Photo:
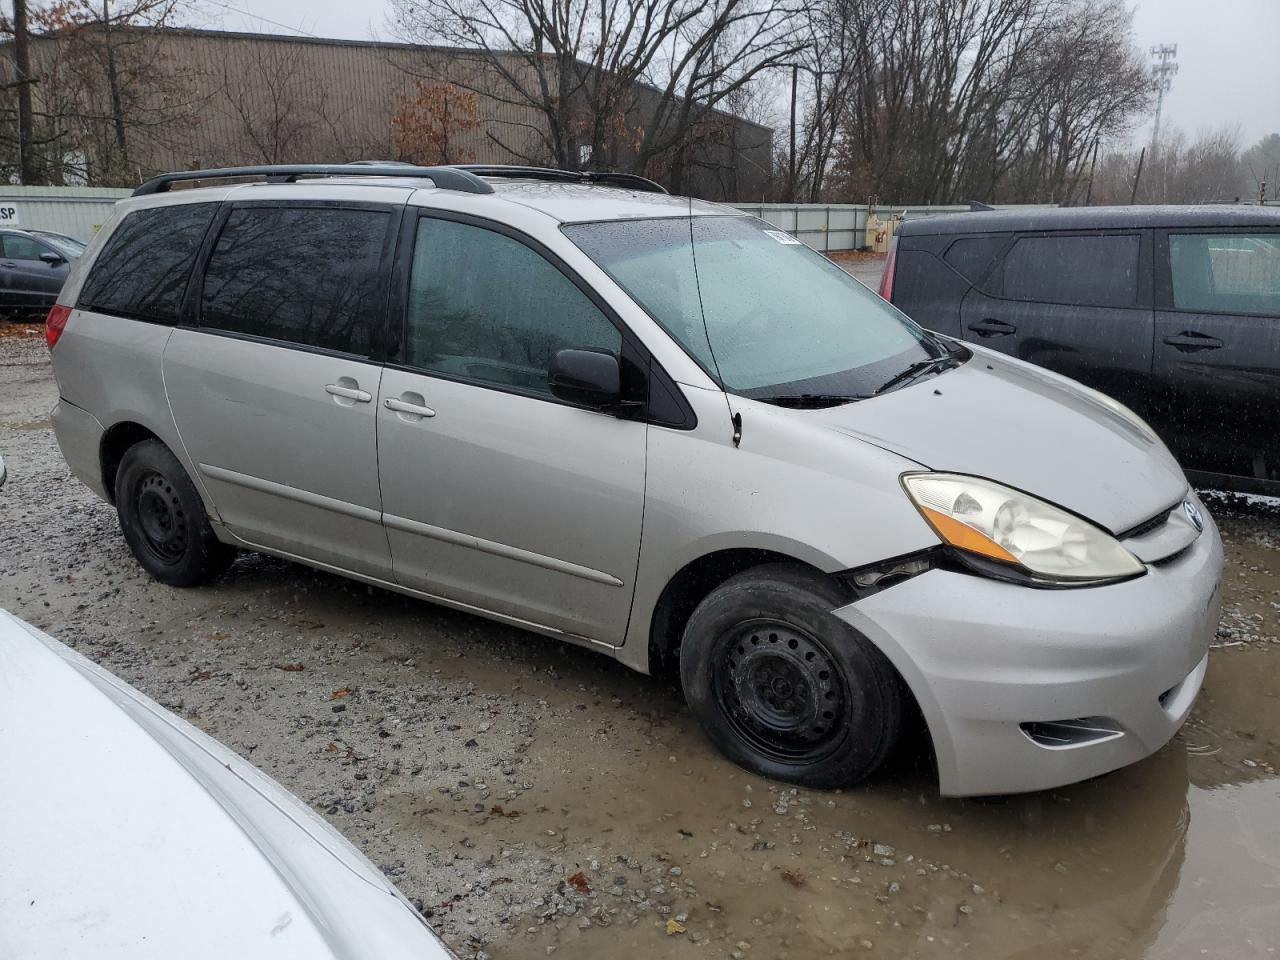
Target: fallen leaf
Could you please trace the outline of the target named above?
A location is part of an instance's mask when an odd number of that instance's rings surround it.
[[[591,888],[583,872],[580,871],[567,878],[567,882],[580,894],[585,895],[591,893]]]
[[[213,673],[209,670],[203,670],[195,669],[190,672],[189,676],[192,681],[201,681],[210,679]]]
[[[329,742],[326,748],[325,747],[326,752],[335,753],[339,751],[338,747],[334,742]]]
[[[336,700],[351,696],[352,691],[349,687],[344,687],[333,692],[331,696],[331,700]]]
[[[666,932],[668,936],[685,933],[687,928],[678,921],[674,919],[668,919],[666,922]]]
[[[274,668],[287,672],[302,672],[305,668],[304,664],[299,662],[300,663],[280,664],[273,664]]]

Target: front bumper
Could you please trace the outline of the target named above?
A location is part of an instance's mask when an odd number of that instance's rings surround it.
[[[1147,574],[1131,581],[1093,588],[1040,590],[957,572],[933,570],[834,611],[884,652],[910,687],[927,721],[936,753],[941,794],[951,796],[1003,794],[1045,789],[1094,777],[1146,757],[1167,743],[1186,719],[1204,676],[1209,643],[1216,631],[1220,612],[1223,548],[1212,520],[1191,546],[1171,560],[1149,566]],[[1079,719],[1111,719],[1119,735],[1084,742],[1046,747],[1025,733],[1021,725]]]

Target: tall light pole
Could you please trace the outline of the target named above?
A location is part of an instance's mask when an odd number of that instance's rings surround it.
[[[1171,89],[1173,76],[1178,73],[1177,54],[1177,45],[1162,44],[1150,47],[1150,53],[1154,62],[1152,69],[1157,98],[1152,139],[1152,153],[1156,152],[1161,123],[1163,99],[1165,94]]]

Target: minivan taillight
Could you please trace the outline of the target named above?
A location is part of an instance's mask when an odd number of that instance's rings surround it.
[[[893,296],[894,277],[896,268],[896,258],[899,242],[899,238],[895,236],[891,241],[885,266],[878,291],[879,295],[887,301],[892,302]]]
[[[55,304],[48,313],[46,320],[46,339],[49,349],[52,350],[58,341],[68,321],[71,311],[71,307],[59,304]]]

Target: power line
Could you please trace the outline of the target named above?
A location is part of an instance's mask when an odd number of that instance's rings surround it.
[[[209,4],[230,12],[304,36],[314,39],[325,39],[309,31],[277,21],[218,0],[206,0]]]

